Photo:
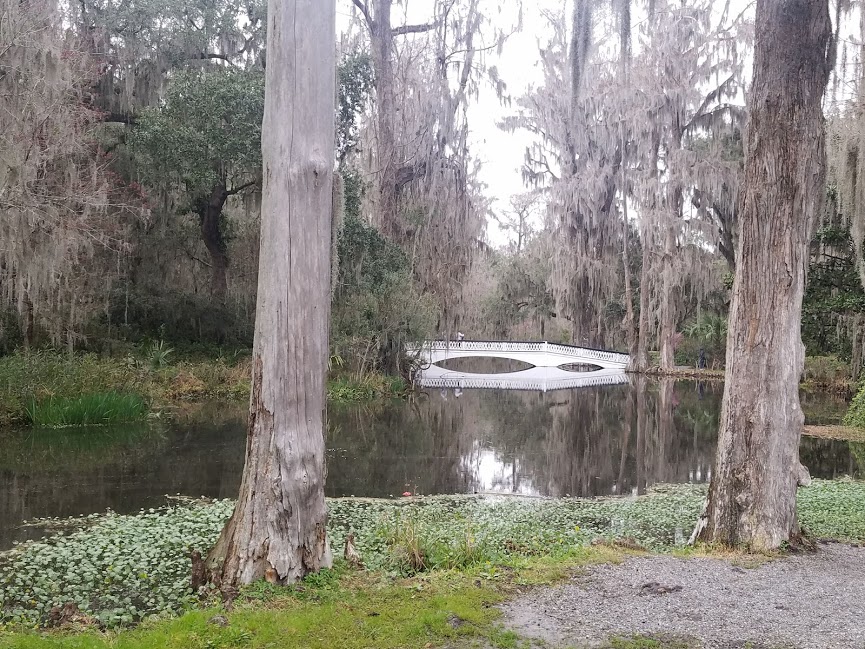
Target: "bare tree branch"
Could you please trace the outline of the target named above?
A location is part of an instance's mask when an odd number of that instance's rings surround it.
[[[225,196],[230,196],[235,195],[250,187],[258,184],[260,179],[256,179],[241,185],[225,191]]]
[[[373,25],[373,21],[367,5],[363,0],[353,0],[354,5],[362,12],[367,23],[369,28],[372,29]]]
[[[436,23],[425,23],[427,24],[406,25],[392,29],[392,34],[395,36],[417,33],[422,33],[430,31],[436,27]]]
[[[135,116],[129,113],[104,113],[101,121],[108,123],[121,123],[131,125],[137,124]]]
[[[203,59],[214,60],[222,60],[229,63],[233,65],[233,63],[230,58],[228,54],[214,53],[204,53],[199,56]]]

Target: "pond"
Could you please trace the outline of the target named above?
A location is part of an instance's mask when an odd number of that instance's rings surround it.
[[[405,492],[420,494],[501,492],[548,496],[591,496],[641,493],[655,483],[707,482],[714,453],[722,383],[654,382],[634,378],[631,384],[539,392],[508,390],[425,390],[405,400],[331,408],[327,436],[328,460],[327,495],[334,496],[398,497]],[[164,504],[167,493],[219,498],[236,496],[243,466],[246,415],[244,405],[209,403],[178,411],[169,420],[116,428],[7,431],[0,440],[0,549],[44,533],[42,528],[22,527],[20,522],[39,517],[64,517],[112,510],[123,513]],[[802,460],[814,476],[828,478],[861,472],[849,443],[804,437],[801,448]],[[820,394],[802,396],[808,424],[837,423],[847,404]]]

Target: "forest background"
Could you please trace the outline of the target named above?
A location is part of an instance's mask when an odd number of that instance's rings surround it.
[[[604,5],[582,15],[561,1],[530,7],[484,0],[437,0],[428,6],[380,0],[370,5],[345,1],[338,5],[337,185],[333,224],[331,367],[334,376],[407,375],[404,343],[434,337],[553,340],[631,352],[635,369],[668,372],[697,363],[702,351],[709,367],[723,368],[731,282],[735,266],[736,216],[750,69],[751,9],[707,0],[654,4],[628,17],[629,40],[620,39],[622,14]],[[81,352],[160,365],[177,358],[216,359],[232,366],[251,348],[258,263],[265,12],[261,2],[151,0],[135,3],[89,0],[73,4],[3,0],[0,166],[0,353],[11,356],[36,350]],[[849,391],[861,372],[865,342],[862,190],[856,181],[861,153],[861,48],[852,37],[839,39],[826,104],[830,168],[823,215],[813,235],[802,325],[808,379]],[[506,172],[519,157],[520,188]]]

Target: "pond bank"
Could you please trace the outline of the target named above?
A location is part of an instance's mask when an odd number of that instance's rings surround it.
[[[801,389],[810,392],[823,392],[847,399],[853,397],[857,389],[857,383],[850,378],[830,378],[810,375],[806,369],[800,384]],[[701,381],[707,381],[724,382],[726,372],[722,369],[700,369],[692,367],[680,367],[670,370],[665,370],[655,365],[642,373],[652,377],[690,379]]]
[[[661,487],[644,497],[595,499],[531,499],[455,496],[382,500],[330,499],[330,540],[338,555],[347,531],[353,531],[368,571],[361,576],[344,570],[308,578],[314,599],[332,603],[341,613],[382,635],[380,646],[424,646],[427,642],[476,632],[474,624],[490,635],[495,616],[482,605],[498,602],[533,583],[548,583],[567,576],[573,567],[590,562],[615,560],[632,551],[694,552],[681,547],[699,511],[706,490],[700,486]],[[109,644],[103,636],[93,636],[76,647],[186,647],[200,631],[223,638],[223,629],[209,627],[204,613],[194,611],[173,622],[154,622],[155,618],[191,610],[196,601],[189,589],[190,549],[208,550],[233,506],[230,501],[213,501],[144,512],[134,516],[95,516],[84,520],[84,529],[66,536],[20,546],[0,558],[0,596],[3,602],[2,623],[17,627],[46,624],[51,607],[71,601],[105,628],[116,628],[145,621],[142,630],[121,633],[116,644]],[[865,481],[817,481],[799,492],[800,521],[816,537],[865,542]],[[284,591],[257,584],[246,591],[254,603],[239,611],[240,620],[270,620],[270,625],[295,627],[297,643],[285,646],[370,646],[363,643],[317,644],[315,627],[306,627],[294,617],[319,614],[303,606],[310,594],[305,589]],[[396,606],[393,616],[407,615],[414,599],[430,618],[425,633],[401,644],[388,634],[403,633],[402,627],[386,631],[377,626],[386,620],[368,620],[379,606]],[[11,635],[2,646],[41,647],[64,646],[57,636]],[[231,634],[246,628],[249,647],[265,646],[268,635],[255,626],[231,625]],[[471,626],[453,625],[446,619],[449,609],[460,620],[475,620]],[[348,590],[345,600],[358,602],[343,611],[336,594]],[[173,634],[177,637],[163,645],[153,641]],[[424,558],[419,566],[412,556]],[[390,604],[376,603],[383,596]]]
[[[34,401],[73,400],[85,395],[128,394],[143,398],[153,411],[169,410],[178,404],[212,399],[229,400],[241,402],[249,398],[251,372],[248,357],[240,356],[210,359],[166,361],[144,357],[102,357],[91,354],[72,355],[49,352],[31,352],[0,357],[0,425],[19,424],[28,422],[28,409]],[[335,376],[328,382],[328,398],[335,403],[347,403],[402,395],[408,388],[402,378],[371,374],[363,377]]]

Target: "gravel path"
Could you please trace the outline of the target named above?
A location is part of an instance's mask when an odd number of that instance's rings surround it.
[[[699,558],[684,560],[666,556],[632,558],[621,564],[596,566],[563,586],[536,590],[504,606],[505,624],[520,635],[544,641],[554,646],[597,647],[612,635],[665,634],[695,639],[695,646],[716,649],[749,646],[806,649],[865,649],[865,547],[830,544],[820,546],[819,551],[768,562],[756,568],[740,568],[725,560]]]

